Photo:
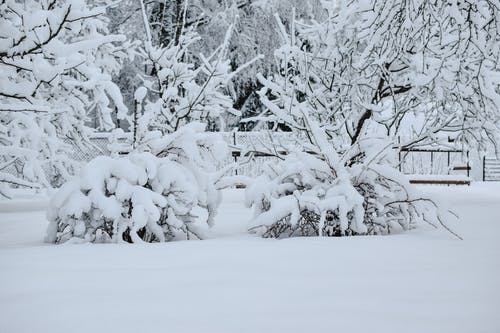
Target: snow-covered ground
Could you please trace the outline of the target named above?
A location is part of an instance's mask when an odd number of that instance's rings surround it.
[[[375,237],[327,238],[300,238],[281,240],[261,239],[244,232],[251,213],[243,207],[242,190],[229,190],[224,193],[224,200],[213,234],[214,239],[143,245],[49,245],[42,242],[46,226],[43,209],[45,201],[42,197],[32,200],[26,198],[0,205],[0,333],[65,332],[303,332],[440,332],[500,332],[500,184],[474,184],[470,187],[424,187],[450,203],[462,220],[452,227],[464,237],[463,241],[456,240],[448,233],[425,226],[405,234]]]

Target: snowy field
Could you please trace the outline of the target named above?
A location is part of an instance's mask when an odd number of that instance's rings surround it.
[[[47,222],[43,210],[46,203],[43,198],[25,199],[0,204],[0,333],[67,332],[328,332],[440,332],[500,332],[500,184],[474,184],[470,187],[424,187],[450,203],[461,218],[459,224],[453,226],[465,239],[460,241],[443,231],[425,226],[405,234],[376,237],[330,238],[299,238],[283,240],[261,239],[245,233],[250,212],[242,206],[242,190],[226,191],[213,235],[215,239],[143,245],[49,245],[42,242]]]

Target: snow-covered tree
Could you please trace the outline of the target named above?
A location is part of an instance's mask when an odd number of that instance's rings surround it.
[[[379,2],[354,1],[347,3],[332,1],[323,2],[330,18],[319,24],[291,24],[293,30],[288,38],[284,24],[280,29],[285,46],[278,51],[278,60],[284,63],[280,66],[295,73],[286,89],[300,101],[305,100],[322,119],[328,132],[339,133],[342,144],[354,145],[367,134],[372,136],[375,129],[392,138],[410,129],[399,126],[404,120],[417,114],[424,115],[421,123],[402,145],[407,147],[434,142],[440,132],[457,132],[461,141],[480,144],[487,140],[494,141],[498,126],[499,92],[499,64],[500,50],[498,26],[500,11],[494,2],[485,0],[475,2],[414,0],[401,2],[390,0]]]
[[[230,61],[231,68],[234,69],[260,54],[264,55],[263,59],[257,62],[234,78],[230,83],[229,87],[234,100],[234,107],[241,112],[243,118],[255,115],[263,108],[255,91],[261,87],[256,77],[257,73],[270,76],[277,69],[273,54],[277,46],[281,44],[281,40],[274,16],[276,12],[285,20],[292,17],[292,10],[299,19],[320,21],[324,17],[325,13],[320,4],[320,0],[269,0],[265,1],[255,0],[234,1],[230,0],[217,1],[203,1],[204,6],[197,6],[198,10],[194,8],[192,10],[201,21],[197,26],[197,30],[202,38],[196,50],[214,50],[224,38],[226,31],[234,22],[235,26],[228,48],[227,57]],[[250,122],[239,123],[240,129],[249,130],[253,128],[254,124]]]
[[[152,100],[148,100],[145,105],[145,111],[139,123],[141,130],[145,132],[153,128],[166,133],[172,133],[181,126],[192,121],[201,121],[205,123],[222,120],[222,116],[226,111],[236,112],[232,107],[232,100],[224,91],[225,85],[230,77],[228,63],[219,59],[212,62],[208,59],[202,58],[204,64],[196,66],[185,58],[188,58],[187,49],[197,38],[195,34],[187,34],[180,37],[179,44],[165,47],[147,47],[147,59],[151,60],[150,64],[153,69],[154,75],[151,81],[146,81],[145,84],[151,92]]]
[[[59,182],[58,178],[65,178],[71,164],[64,153],[63,138],[80,144],[86,140],[86,124],[89,112],[94,114],[99,128],[108,129],[114,128],[113,117],[116,108],[118,117],[124,117],[127,112],[118,87],[111,81],[111,74],[119,70],[121,61],[126,55],[123,36],[108,34],[107,21],[103,16],[107,7],[95,5],[91,6],[84,0],[58,1],[23,1],[5,0],[0,5],[0,193],[6,194],[6,190],[10,185],[33,186],[39,184],[47,186],[52,182]]]
[[[146,39],[142,53],[147,65],[144,75],[144,86],[137,89],[134,95],[135,107],[131,120],[133,135],[131,152],[125,157],[100,157],[90,162],[79,177],[63,186],[52,201],[49,217],[51,223],[48,233],[48,241],[60,243],[70,240],[97,242],[141,241],[160,242],[178,239],[201,238],[201,234],[195,223],[195,216],[202,208],[206,208],[206,221],[211,225],[217,208],[219,195],[216,184],[220,178],[214,166],[228,155],[220,134],[204,132],[207,124],[214,120],[222,120],[222,113],[233,111],[231,98],[223,91],[229,79],[245,66],[231,72],[224,57],[227,47],[227,41],[209,58],[200,55],[201,65],[192,65],[187,48],[199,38],[192,31],[183,31],[179,38],[166,45],[158,44],[152,37],[145,5],[141,2],[146,34]],[[96,169],[103,171],[96,173]]]
[[[500,43],[498,37],[499,9],[490,1],[467,2],[414,0],[377,2],[353,1],[348,3],[324,1],[330,17],[322,23],[296,24],[292,21],[288,29],[277,19],[284,45],[274,53],[281,69],[275,76],[258,79],[265,86],[259,93],[267,111],[254,119],[276,124],[283,123],[294,130],[305,132],[310,142],[303,147],[303,152],[289,155],[261,176],[261,180],[248,188],[248,204],[256,208],[255,229],[266,236],[279,237],[286,235],[339,235],[388,233],[396,227],[406,229],[421,221],[446,226],[443,221],[444,214],[438,205],[413,190],[406,179],[396,171],[391,151],[400,132],[410,130],[400,126],[402,120],[415,114],[422,114],[426,120],[400,145],[407,147],[435,142],[440,133],[456,132],[460,140],[480,144],[488,140],[494,141],[498,128]]]
[[[273,15],[277,12],[284,18],[291,17],[292,7],[296,8],[297,17],[312,20],[318,20],[326,14],[320,5],[320,0],[292,0],[288,1],[276,0],[261,1],[257,0],[185,0],[173,1],[155,0],[153,1],[143,1],[151,32],[152,44],[158,47],[163,47],[180,40],[183,31],[195,31],[199,37],[195,43],[191,43],[188,49],[189,61],[198,67],[202,62],[198,54],[213,54],[225,41],[228,29],[232,30],[225,57],[232,71],[261,54],[265,57],[234,77],[227,83],[234,108],[243,112],[244,117],[254,114],[262,108],[255,91],[260,87],[256,77],[256,73],[271,74],[275,69],[273,54],[276,46],[280,44],[280,38]],[[122,0],[119,6],[113,8],[109,11],[113,31],[124,34],[131,40],[145,40],[146,33],[142,17],[140,0]],[[137,58],[132,64],[126,64],[117,81],[124,94],[128,104],[132,108],[134,90],[138,85],[137,74],[143,72],[144,68]],[[227,127],[238,127],[239,117],[232,118]],[[241,128],[250,129],[253,125],[248,122],[241,124]]]
[[[172,133],[183,125],[193,121],[201,121],[216,129],[225,129],[225,120],[228,113],[237,116],[239,112],[232,107],[233,101],[227,90],[227,86],[231,79],[242,70],[262,56],[257,56],[234,70],[231,69],[230,61],[226,58],[230,39],[234,26],[229,27],[223,42],[211,55],[206,56],[201,53],[195,60],[189,51],[190,47],[200,39],[199,35],[191,29],[181,30],[179,36],[172,40],[167,45],[155,43],[151,33],[146,11],[142,3],[144,21],[147,37],[143,51],[143,56],[146,60],[146,66],[151,71],[151,75],[144,74],[144,85],[149,89],[149,96],[144,107],[144,114],[139,117],[137,125],[139,133],[148,133],[153,130],[157,130],[163,133]]]

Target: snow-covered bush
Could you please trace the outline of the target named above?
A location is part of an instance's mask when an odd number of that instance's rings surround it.
[[[198,123],[192,123],[183,127],[173,134],[150,140],[150,152],[134,152],[122,157],[99,157],[93,160],[84,167],[80,176],[62,186],[52,199],[48,215],[50,222],[46,241],[60,243],[68,241],[103,242],[161,242],[179,239],[202,238],[203,229],[199,223],[205,220],[211,227],[220,200],[219,193],[216,188],[217,174],[210,164],[219,157],[225,157],[225,143],[216,135],[204,132],[204,126]]]
[[[392,150],[376,147],[363,147],[364,156],[354,164],[349,165],[351,154],[341,156],[327,147],[331,145],[317,127],[313,139],[321,144],[308,147],[307,151],[295,151],[285,157],[277,163],[268,164],[264,169],[264,173],[248,185],[246,192],[246,205],[254,208],[254,217],[251,222],[250,230],[264,237],[280,238],[294,236],[340,236],[386,234],[410,229],[423,222],[447,228],[444,220],[447,216],[447,212],[441,212],[431,199],[421,195],[409,182],[407,178],[391,166]],[[370,156],[365,154],[371,150]]]
[[[65,148],[62,138],[73,141],[77,145],[85,141],[89,113],[95,117],[97,127],[105,129],[113,128],[113,117],[124,117],[128,110],[123,103],[119,89],[111,80],[112,74],[117,72],[126,53],[123,44],[124,36],[109,34],[105,17],[106,7],[82,0],[46,1],[20,1],[8,0],[0,3],[0,184],[0,194],[11,186],[46,186],[51,183],[58,183],[67,176],[69,163],[65,159]],[[115,108],[118,115],[113,115]]]

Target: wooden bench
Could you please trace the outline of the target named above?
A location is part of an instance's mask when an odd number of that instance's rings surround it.
[[[471,167],[469,166],[456,166],[451,169],[454,171],[471,171]]]
[[[440,185],[471,185],[471,180],[468,175],[432,175],[416,174],[411,175],[407,175],[411,184]]]
[[[412,184],[416,184],[435,185],[470,185],[471,181],[469,180],[465,180],[451,179],[447,180],[429,179],[411,179],[408,181]]]

